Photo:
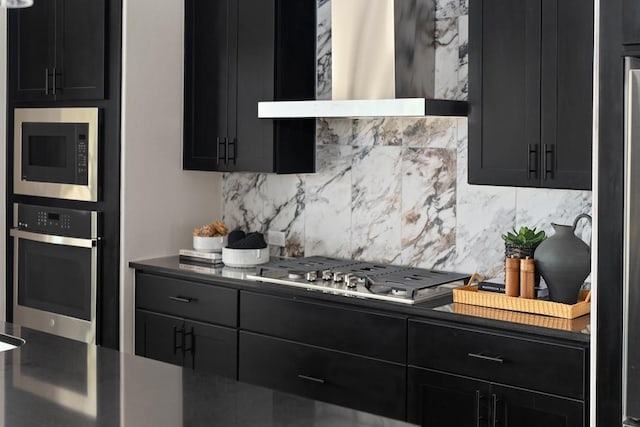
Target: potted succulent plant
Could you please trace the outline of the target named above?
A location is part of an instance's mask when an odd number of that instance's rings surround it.
[[[546,233],[543,231],[536,231],[536,228],[531,229],[523,225],[517,232],[514,227],[512,231],[502,235],[502,238],[505,242],[505,257],[526,258],[533,258],[535,250],[540,243],[546,239]]]

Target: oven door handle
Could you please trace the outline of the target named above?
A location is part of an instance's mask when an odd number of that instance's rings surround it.
[[[18,229],[11,229],[10,234],[11,236],[28,240],[60,245],[72,246],[90,249],[97,246],[98,239],[90,239],[78,238],[63,236],[34,233]]]

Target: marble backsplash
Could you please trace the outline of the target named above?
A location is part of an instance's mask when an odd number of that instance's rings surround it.
[[[550,222],[569,224],[579,213],[591,213],[591,192],[469,185],[467,181],[467,118],[429,117],[425,118],[321,119],[317,120],[317,172],[313,174],[283,175],[243,173],[227,173],[223,175],[223,220],[231,227],[265,232],[269,230],[285,231],[286,248],[272,248],[272,253],[289,256],[321,255],[466,272],[477,271],[489,277],[501,277],[504,246],[500,236],[509,229],[523,225],[545,229],[552,234]],[[438,0],[436,15],[436,96],[451,99],[467,99],[467,43],[468,13],[467,0]],[[331,93],[330,0],[318,0],[318,98],[329,98]],[[590,237],[590,226],[580,223],[579,232],[587,241]]]

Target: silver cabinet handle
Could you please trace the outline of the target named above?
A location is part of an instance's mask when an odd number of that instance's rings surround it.
[[[499,363],[504,363],[504,359],[500,355],[496,356],[490,356],[480,353],[468,353],[468,357],[494,362]]]
[[[300,374],[296,376],[298,377],[298,378],[309,381],[321,384],[325,384],[326,381],[323,379],[318,378]]]

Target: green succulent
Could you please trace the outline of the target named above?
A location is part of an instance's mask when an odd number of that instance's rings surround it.
[[[535,228],[531,229],[525,226],[522,226],[519,231],[515,231],[515,227],[512,231],[502,235],[502,239],[507,243],[515,245],[530,246],[536,246],[546,239],[546,235],[545,231],[541,231],[537,232]]]

